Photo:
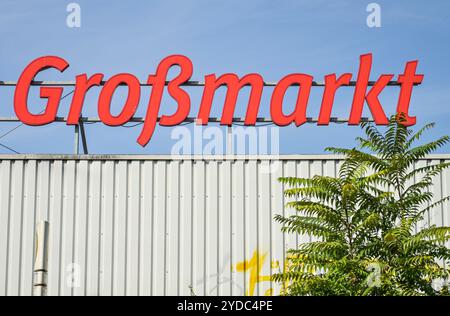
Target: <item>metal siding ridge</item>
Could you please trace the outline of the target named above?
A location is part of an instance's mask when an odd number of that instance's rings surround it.
[[[246,280],[246,275],[245,271],[238,271],[237,263],[241,262],[245,262],[246,258],[245,218],[246,214],[245,203],[245,192],[244,194],[245,186],[245,170],[244,161],[237,161],[232,167],[233,171],[232,180],[232,199],[233,199],[231,212],[233,221],[232,224],[232,247],[233,251],[231,255],[233,261],[229,263],[232,267],[232,289],[231,294],[242,296],[245,294]]]
[[[100,234],[101,238],[100,249],[101,247],[100,258],[100,280],[99,278],[100,286],[100,294],[103,296],[113,295],[114,263],[114,236],[115,216],[114,212],[115,206],[115,199],[114,195],[115,189],[115,163],[111,161],[105,161],[102,166],[102,189],[101,193],[102,207],[101,211],[102,215]]]
[[[49,252],[53,255],[49,256],[48,270],[48,296],[56,296],[60,294],[61,272],[62,235],[63,213],[62,211],[63,207],[63,196],[64,170],[62,161],[57,161],[52,164],[51,175],[52,179],[51,184],[50,206],[49,213],[49,220],[52,224],[52,226],[49,230]]]
[[[11,179],[11,161],[6,161],[4,162],[0,162],[0,201],[1,208],[0,209],[0,296],[6,296],[8,292],[7,287],[9,262],[8,264],[9,248],[10,222],[11,213],[10,211]]]
[[[217,277],[218,289],[218,295],[227,295],[231,294],[232,288],[232,265],[233,259],[232,255],[233,251],[232,246],[232,218],[233,214],[232,203],[232,167],[231,162],[223,162],[219,168],[219,209],[218,230],[219,234],[218,247],[218,273]]]
[[[128,182],[127,211],[127,238],[126,273],[127,287],[126,294],[129,295],[135,296],[139,294],[139,273],[140,271],[139,266],[140,260],[139,256],[140,242],[140,221],[141,205],[140,201],[141,189],[141,167],[139,161],[134,161],[129,163],[127,184]]]
[[[179,294],[182,295],[187,296],[191,295],[190,289],[193,287],[192,272],[192,253],[193,241],[192,237],[193,233],[192,208],[192,194],[193,190],[192,185],[192,164],[191,160],[186,162],[182,162],[180,166],[180,210],[179,208],[180,213],[179,222],[180,226],[179,237],[180,242],[179,246],[180,250],[179,257],[180,262],[179,273]]]
[[[87,223],[87,247],[86,252],[87,256],[86,261],[86,281],[87,295],[92,296],[96,296],[100,294],[99,286],[100,274],[100,264],[101,230],[101,220],[102,216],[101,212],[102,202],[101,196],[102,188],[102,183],[101,162],[96,161],[89,165],[88,204],[89,209]]]
[[[9,248],[8,265],[9,267],[7,277],[7,295],[17,296],[21,293],[20,282],[22,263],[21,250],[22,252],[22,240],[23,214],[24,206],[23,208],[24,169],[24,165],[23,161],[17,161],[12,164],[11,195],[11,204],[10,206],[12,211],[10,215],[10,237],[8,246]]]
[[[31,296],[33,292],[34,261],[35,255],[35,235],[27,232],[34,232],[36,225],[36,214],[35,210],[36,204],[36,197],[35,195],[37,183],[36,181],[37,167],[36,161],[30,161],[25,165],[24,188],[24,196],[23,229],[22,234],[23,238],[22,243],[22,253],[21,253],[23,265],[20,272],[21,274],[21,282],[20,287],[21,291],[21,295]]]
[[[117,165],[116,170],[116,183],[115,200],[116,200],[114,212],[115,212],[114,243],[114,255],[113,259],[114,267],[113,272],[114,276],[113,289],[113,295],[118,296],[126,295],[126,272],[127,238],[127,215],[128,207],[127,203],[128,189],[128,167],[127,162],[120,161],[122,162],[116,162]]]
[[[140,237],[139,268],[139,274],[140,278],[139,283],[139,295],[152,295],[152,272],[153,263],[152,251],[153,229],[153,206],[154,184],[153,161],[144,161],[141,166],[141,210],[139,228]]]

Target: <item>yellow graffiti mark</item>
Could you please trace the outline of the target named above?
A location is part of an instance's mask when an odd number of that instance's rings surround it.
[[[246,295],[251,296],[255,294],[256,285],[262,282],[269,282],[272,280],[271,276],[265,275],[261,275],[262,268],[266,262],[267,257],[268,253],[260,254],[259,251],[254,251],[252,258],[246,261],[240,262],[235,265],[236,272],[249,272],[249,284],[247,292],[246,290]],[[274,260],[269,263],[271,271],[278,270],[274,273],[286,272],[290,270],[290,257],[288,257],[284,264],[281,264],[279,260]],[[289,280],[281,284],[280,294],[285,293],[289,285]],[[274,296],[274,288],[270,288],[264,292],[266,296]]]
[[[271,269],[279,269],[280,265],[280,262],[277,260],[275,260],[271,262]]]
[[[272,288],[268,289],[265,293],[265,296],[273,296],[274,293],[272,292],[274,292]]]
[[[236,266],[236,272],[245,272],[249,271],[250,275],[249,280],[249,288],[246,294],[249,296],[253,296],[255,293],[255,289],[257,284],[263,282],[271,282],[271,276],[264,276],[260,274],[265,262],[267,257],[267,253],[260,255],[258,251],[254,251],[252,259],[242,262],[238,263]],[[273,289],[268,289],[265,294],[268,295],[273,295]]]

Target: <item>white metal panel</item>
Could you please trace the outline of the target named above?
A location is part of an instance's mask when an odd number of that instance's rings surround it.
[[[20,294],[21,290],[20,286],[21,260],[21,245],[23,222],[23,193],[24,181],[23,177],[24,169],[24,161],[15,161],[12,166],[11,191],[11,205],[9,234],[10,234],[9,238],[8,265],[9,267],[7,275],[7,287],[8,295],[12,295],[16,296]]]
[[[141,208],[140,231],[140,262],[139,269],[140,273],[139,286],[140,286],[139,293],[141,295],[152,295],[152,283],[153,277],[152,270],[153,266],[152,253],[153,232],[154,228],[153,223],[153,214],[154,174],[153,162],[147,161],[142,163],[141,172],[141,183],[142,187],[141,194]]]
[[[115,220],[114,211],[115,207],[114,206],[116,200],[114,196],[115,188],[115,161],[108,161],[103,163],[101,176],[102,178],[102,188],[101,192],[102,210],[101,231],[100,233],[101,237],[100,266],[100,294],[102,295],[109,296],[113,294],[113,278],[114,270],[113,272],[114,252],[114,225]]]
[[[241,296],[245,294],[245,290],[248,283],[246,276],[246,270],[238,264],[246,261],[245,217],[246,217],[245,200],[244,161],[238,161],[233,164],[232,188],[233,200],[231,212],[232,214],[232,255],[230,259],[230,263],[233,272],[232,277],[232,289],[231,294]]]
[[[309,161],[298,161],[297,164],[297,175],[295,176],[302,178],[310,178],[310,171],[311,173],[310,166],[311,162]],[[297,245],[307,242],[308,242],[312,239],[307,234],[303,234],[298,236],[297,237]],[[289,173],[284,176],[290,176]]]
[[[218,268],[218,246],[220,235],[218,219],[219,219],[219,197],[218,186],[219,180],[218,165],[217,161],[211,161],[206,164],[206,193],[205,202],[206,206],[205,213],[205,220],[206,224],[205,231],[206,234],[205,239],[205,264],[206,262],[205,272],[206,276],[205,281],[205,289],[207,295],[216,296],[218,295],[218,277],[219,273]]]
[[[52,180],[51,183],[50,208],[49,222],[53,223],[49,230],[49,251],[52,255],[48,259],[48,295],[55,296],[60,294],[61,272],[61,265],[62,251],[61,247],[62,243],[61,238],[62,240],[63,196],[63,171],[64,173],[63,161],[56,161],[52,164],[51,175]]]
[[[115,216],[114,227],[114,243],[113,247],[114,251],[113,262],[113,295],[121,296],[126,294],[126,275],[127,243],[126,235],[127,235],[128,191],[128,162],[116,162],[115,183],[115,203],[114,212]]]
[[[180,176],[180,162],[176,161],[168,166],[167,175],[167,195],[166,200],[167,206],[166,239],[167,237],[166,256],[166,289],[167,293],[172,293],[177,296],[179,292],[179,263],[180,265],[179,256],[180,250],[179,245],[180,215],[179,198],[180,194],[179,190]]]
[[[442,174],[442,184],[443,198],[450,196],[450,170],[446,169]],[[446,201],[442,206],[442,210],[443,224],[445,226],[450,227],[450,202]],[[449,240],[446,244],[447,247],[450,248],[450,242]],[[448,163],[450,162],[448,159],[444,162]]]
[[[60,280],[60,290],[59,295],[68,296],[73,295],[73,287],[77,285],[75,279],[79,277],[78,269],[74,264],[73,256],[74,254],[74,231],[75,209],[75,194],[76,172],[76,161],[67,161],[64,166],[64,176],[63,199],[63,207],[61,211],[62,215],[61,252],[61,270],[59,274]],[[55,273],[55,271],[51,271],[50,273]]]
[[[192,161],[185,161],[181,163],[180,170],[180,219],[179,217],[180,225],[180,269],[179,284],[180,286],[179,295],[191,295],[191,288],[194,286],[192,273],[193,269],[193,205],[192,199],[193,191],[193,173],[192,175],[193,165]]]
[[[126,294],[134,296],[138,295],[139,291],[139,274],[140,222],[141,201],[140,196],[141,185],[140,176],[141,175],[140,164],[137,160],[129,163],[128,181],[129,191],[127,197],[128,208],[127,217],[127,234],[126,238],[127,242],[126,247],[127,250],[126,255]]]
[[[48,196],[49,198],[50,180],[50,161],[44,161],[38,161],[39,166],[37,174],[38,187],[37,191],[36,200],[38,211],[36,215],[43,219],[47,219],[49,215],[49,207],[48,203],[49,201]]]
[[[246,275],[248,283],[246,288],[245,295],[259,295],[259,282],[255,282],[254,277],[259,275],[259,258],[258,247],[259,249],[258,240],[258,196],[258,180],[257,161],[250,161],[245,164],[246,170],[244,178],[245,180],[245,216],[246,214],[245,223],[245,231],[246,253],[245,263],[246,267]]]
[[[232,163],[229,161],[224,161],[219,167],[219,188],[220,193],[219,200],[219,205],[218,250],[218,273],[217,277],[218,295],[230,294],[232,290],[232,265],[231,266],[232,258],[232,211],[231,213],[232,205]]]
[[[285,165],[284,170],[283,177],[297,177],[297,161],[287,161]],[[298,246],[298,238],[299,237],[294,234],[287,234],[285,237],[285,248],[283,249],[296,249]],[[295,215],[296,211],[291,208],[287,208],[284,212],[284,216],[288,216]],[[288,203],[295,201],[295,197],[286,197],[285,199],[284,197],[283,205],[286,205]],[[308,164],[309,166],[309,161]],[[309,170],[308,173],[309,175]]]
[[[317,175],[324,175],[323,165],[323,161],[321,160],[314,160],[310,162],[310,177],[313,177]],[[319,241],[319,238],[315,236],[311,236],[311,241],[316,242],[314,241]]]
[[[196,295],[206,295],[207,290],[205,285],[206,273],[206,263],[205,265],[206,257],[206,228],[205,214],[206,210],[205,199],[206,186],[205,181],[205,161],[197,161],[194,163],[193,186],[193,232],[194,236],[193,243],[193,281],[194,279],[193,289]]]
[[[8,269],[9,265],[8,260],[9,251],[8,247],[9,243],[9,236],[10,234],[9,229],[10,225],[9,221],[10,217],[10,211],[11,169],[11,161],[3,161],[0,165],[0,181],[1,185],[0,190],[0,295],[5,296],[8,292],[7,287]]]
[[[270,161],[261,161],[258,176],[258,234],[258,251],[259,255],[258,260],[258,269],[257,271],[259,275],[257,280],[260,285],[259,292],[260,295],[264,295],[272,293],[272,283],[270,279],[272,267],[271,248],[271,228],[273,220],[272,213],[271,197],[272,185],[272,181],[270,173]]]
[[[443,195],[442,188],[443,190],[443,182],[442,175],[441,173],[433,178],[433,185],[431,191],[434,195],[434,199],[430,202],[433,204],[439,200],[440,200]],[[430,225],[443,226],[444,222],[443,214],[444,210],[442,205],[435,207],[430,211]],[[440,163],[440,160],[429,160],[428,163],[430,165],[436,165]]]
[[[75,202],[76,207],[75,214],[75,236],[74,257],[75,279],[76,285],[74,288],[74,295],[81,296],[86,294],[86,258],[87,236],[87,214],[89,211],[88,206],[88,191],[89,163],[86,161],[82,161],[78,163],[77,168]]]
[[[271,275],[285,271],[285,264],[284,264],[286,255],[285,240],[285,236],[282,232],[282,226],[279,222],[272,221],[271,238],[271,260],[274,264],[274,268],[271,271]],[[284,175],[284,164],[277,161],[271,163],[272,179],[272,183],[271,187],[272,197],[271,196],[272,203],[271,207],[272,213],[272,219],[277,215],[285,215],[285,211],[284,206],[285,202],[283,189],[282,185],[278,185],[278,179]],[[284,290],[284,286],[276,283],[273,283],[273,289],[274,293],[279,294]]]
[[[154,200],[155,198],[153,241],[153,256],[154,260],[153,269],[153,285],[152,283],[153,290],[152,295],[166,295],[166,247],[167,243],[166,232],[166,218],[167,214],[166,210],[167,178],[166,168],[167,166],[165,162],[157,162],[155,165],[155,193]]]
[[[100,222],[101,224],[101,191],[102,183],[101,164],[98,160],[91,164],[89,175],[89,192],[88,201],[89,209],[87,221],[87,241],[86,276],[87,295],[94,296],[99,294],[100,266],[100,253],[101,231]]]
[[[190,295],[192,290],[196,295],[219,295],[280,294],[283,286],[270,282],[270,276],[284,270],[286,250],[310,239],[306,236],[283,235],[279,224],[272,220],[276,214],[293,214],[293,210],[284,209],[283,186],[276,180],[283,176],[309,177],[318,174],[335,176],[341,163],[338,156],[282,156],[278,161],[272,157],[234,157],[230,160],[166,157],[96,157],[20,156],[0,156],[0,295],[31,295],[32,273],[35,243],[35,224],[44,219],[50,221],[48,295]],[[449,202],[432,210],[423,224],[450,225]],[[435,179],[432,190],[436,195],[435,200],[450,194],[450,171],[446,171]],[[445,160],[450,157],[444,155],[417,162],[417,167]]]
[[[36,207],[36,201],[34,195],[36,191],[36,160],[26,162],[25,166],[24,187],[24,194],[23,198],[24,202],[23,221],[22,250],[21,257],[22,264],[20,274],[20,295],[24,295],[28,296],[32,295],[33,289],[31,285],[33,281],[33,274],[35,251],[29,251],[29,249],[35,249],[35,234],[28,234],[25,232],[34,231],[35,223],[35,212],[33,211]]]

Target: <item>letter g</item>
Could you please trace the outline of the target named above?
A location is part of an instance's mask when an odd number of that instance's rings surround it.
[[[46,125],[54,121],[56,117],[63,89],[60,87],[52,87],[54,88],[44,87],[40,87],[40,97],[49,99],[48,100],[45,111],[41,114],[33,114],[29,112],[27,101],[30,87],[36,75],[40,72],[48,68],[55,68],[62,72],[70,65],[64,59],[53,56],[47,56],[36,59],[27,66],[20,77],[17,85],[14,97],[14,107],[16,115],[24,124],[34,126]]]

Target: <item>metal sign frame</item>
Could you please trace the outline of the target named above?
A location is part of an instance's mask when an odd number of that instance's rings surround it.
[[[89,153],[86,130],[85,129],[85,123],[94,124],[103,122],[97,117],[80,117],[79,125],[75,125],[74,132],[74,154],[80,155],[80,136],[83,152],[86,156]],[[76,81],[33,81],[30,86],[39,87],[75,87]],[[187,81],[179,86],[196,87],[201,87],[205,86],[205,82],[197,81]],[[0,123],[21,122],[17,117],[0,117]],[[330,117],[330,123],[341,124],[347,123],[349,119],[334,117]],[[16,87],[17,81],[0,81],[0,87]],[[274,123],[271,119],[263,117],[259,117],[256,122],[270,124]],[[128,122],[133,123],[144,123],[145,117],[134,117]],[[312,87],[325,87],[325,82],[321,81],[313,81]],[[221,119],[216,117],[211,117],[207,123],[220,124]],[[398,81],[392,80],[386,85],[400,87],[402,83]],[[194,117],[188,117],[182,123],[195,123],[198,119]],[[233,124],[243,124],[246,120],[242,118],[233,118]],[[264,87],[275,87],[278,82],[264,82]],[[67,123],[67,118],[63,117],[56,117],[55,122]],[[306,123],[318,123],[318,118],[308,117]],[[343,87],[352,87],[356,86],[357,81],[350,81],[349,84],[344,84]],[[374,120],[366,117],[362,117],[360,122],[374,122]],[[229,126],[227,131],[229,140],[232,131],[232,126]],[[147,82],[141,81],[139,86],[152,86]],[[369,81],[367,86],[374,86],[377,81]],[[107,81],[102,81],[100,86],[104,86]],[[420,83],[414,83],[414,87],[420,85]],[[165,86],[169,85],[170,81],[166,81]],[[10,133],[8,131],[3,137]],[[7,149],[13,150],[6,146]],[[66,96],[74,92],[72,91]],[[158,123],[161,118],[158,118]],[[295,84],[291,86],[297,86]]]

